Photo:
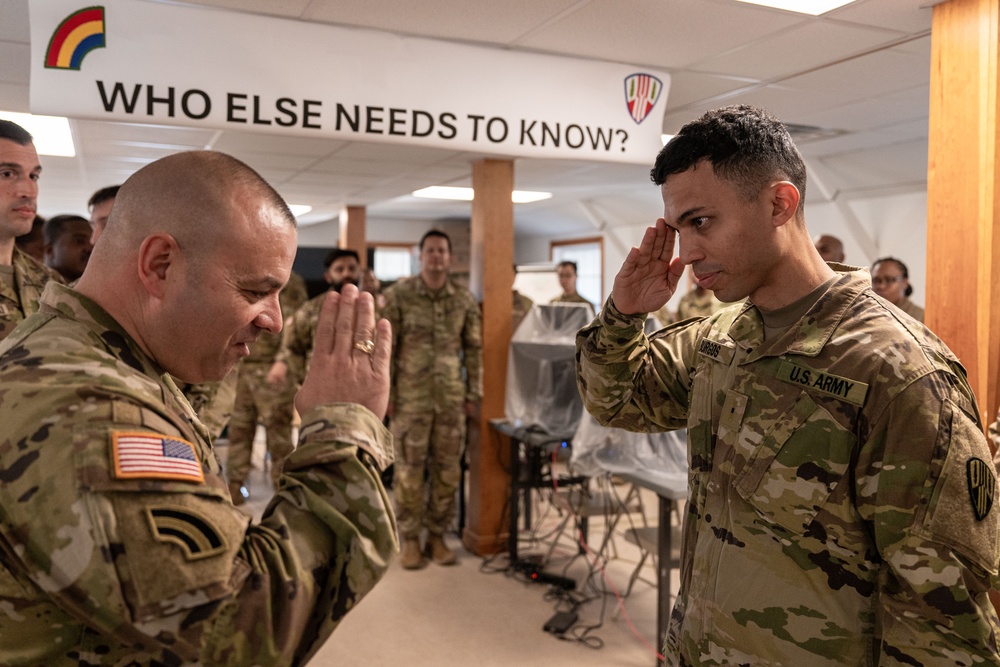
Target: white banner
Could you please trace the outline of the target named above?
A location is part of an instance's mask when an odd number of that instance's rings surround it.
[[[73,0],[31,0],[30,11],[32,56],[30,109],[35,113],[93,119],[245,130],[438,147],[500,156],[553,157],[649,164],[660,147],[669,74],[635,66],[512,51],[196,7],[127,0],[106,0],[100,7]]]

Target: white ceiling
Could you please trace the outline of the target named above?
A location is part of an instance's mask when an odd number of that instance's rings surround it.
[[[818,187],[809,189],[807,202],[926,190],[931,9],[929,0],[861,0],[817,18],[726,0],[265,0],[202,0],[191,3],[317,22],[654,67],[672,73],[663,131],[672,133],[707,109],[734,103],[752,103],[769,109],[789,124],[820,127],[823,133],[802,132],[797,140]],[[415,199],[407,193],[428,185],[471,185],[471,162],[482,155],[437,149],[367,143],[268,136],[256,133],[72,120],[79,155],[74,158],[44,157],[39,207],[42,215],[85,211],[85,202],[97,188],[120,182],[147,162],[177,151],[207,147],[231,153],[259,170],[290,202],[315,207],[301,222],[332,220],[343,205],[367,205],[369,219],[439,220],[469,217],[470,204]],[[610,225],[647,223],[660,208],[657,189],[648,181],[648,167],[520,158],[515,165],[516,188],[554,192],[553,199],[514,208],[518,235],[570,236],[592,234],[597,220]],[[0,7],[0,109],[27,112],[29,95],[28,0],[2,0]]]

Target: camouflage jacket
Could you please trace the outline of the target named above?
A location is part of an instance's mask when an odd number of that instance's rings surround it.
[[[865,271],[846,273],[780,338],[764,343],[761,313],[748,302],[730,306],[707,318],[684,321],[645,337],[642,316],[622,316],[610,299],[601,316],[577,335],[578,381],[587,408],[601,423],[640,432],[688,428],[689,500],[684,526],[680,589],[671,619],[665,654],[670,665],[889,665],[998,664],[998,619],[986,593],[997,580],[1000,511],[992,507],[997,481],[972,392],[955,357],[932,333],[872,293]]]
[[[393,513],[378,473],[391,459],[390,437],[374,415],[357,405],[325,405],[304,415],[299,447],[285,462],[280,488],[257,525],[232,506],[220,466],[203,427],[172,381],[100,306],[64,286],[48,285],[40,309],[0,346],[0,629],[0,665],[287,665],[304,663],[383,574],[398,547]]]
[[[593,305],[590,301],[583,297],[577,292],[573,293],[568,295],[564,293],[552,299],[549,303],[584,303],[590,305],[593,310]]]
[[[305,283],[301,276],[295,273],[291,273],[289,280],[279,295],[280,306],[283,320],[286,325],[294,315],[308,299]],[[241,364],[262,364],[270,366],[274,361],[282,341],[282,334],[274,334],[267,332],[263,332],[258,340],[251,347],[249,356],[241,360]]]
[[[38,310],[38,302],[46,283],[51,279],[61,283],[65,282],[60,275],[14,246],[12,264],[17,292],[13,292],[4,281],[0,281],[0,340],[6,338],[21,321]]]
[[[418,275],[400,280],[386,291],[386,305],[382,315],[391,323],[393,335],[391,400],[398,410],[410,412],[460,406],[466,401],[479,401],[482,395],[482,332],[480,308],[472,294],[449,279],[443,288],[435,292],[428,289],[421,277]]]
[[[288,377],[291,381],[301,384],[304,378],[312,352],[314,339],[319,316],[326,293],[324,292],[308,301],[298,309],[286,325],[282,334],[281,343],[274,360],[284,362],[288,368]]]
[[[694,288],[680,299],[677,310],[678,320],[683,320],[695,317],[706,317],[711,315],[725,306],[715,297],[714,293],[708,290],[699,295]]]

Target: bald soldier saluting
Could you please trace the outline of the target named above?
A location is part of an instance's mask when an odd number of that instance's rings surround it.
[[[392,445],[381,421],[388,403],[390,328],[385,320],[375,323],[372,297],[352,287],[328,294],[320,318],[311,369],[295,401],[303,420],[299,448],[286,460],[278,491],[258,526],[234,508],[206,431],[170,377],[195,382],[222,379],[262,332],[282,329],[278,295],[289,276],[296,245],[295,221],[279,195],[248,166],[221,153],[195,152],[172,155],[142,168],[122,186],[106,229],[76,289],[50,284],[42,296],[40,311],[21,324],[0,347],[0,665],[283,665],[304,663],[384,572],[398,547],[394,517],[378,472],[391,461]]]

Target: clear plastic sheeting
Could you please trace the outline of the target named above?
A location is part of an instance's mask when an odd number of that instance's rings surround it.
[[[686,447],[686,429],[662,433],[634,433],[620,429],[601,426],[589,413],[584,413],[573,438],[570,466],[573,473],[592,477],[607,473],[623,473],[638,472],[675,479],[686,479],[688,470]]]
[[[576,382],[575,355],[575,339],[577,331],[591,322],[594,316],[591,305],[580,303],[557,303],[553,304],[537,304],[530,309],[513,336],[509,352],[505,408],[506,418],[516,426],[534,426],[550,433],[573,433],[578,426],[583,408]]]

